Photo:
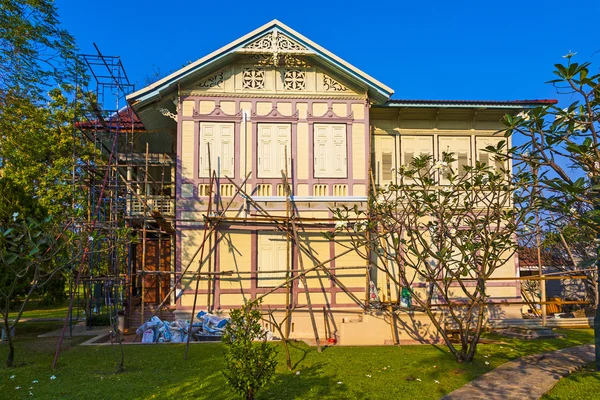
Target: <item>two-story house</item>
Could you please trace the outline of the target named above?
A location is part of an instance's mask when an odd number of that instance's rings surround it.
[[[331,241],[321,234],[333,227],[331,208],[343,204],[365,208],[370,187],[393,180],[392,169],[423,153],[439,157],[442,151],[456,152],[459,166],[489,159],[483,148],[500,140],[493,134],[502,128],[500,121],[505,113],[515,113],[550,101],[457,101],[393,100],[392,89],[280,22],[275,20],[127,97],[148,132],[161,132],[176,149],[175,233],[171,252],[174,276],[183,276],[171,301],[177,314],[190,316],[195,299],[198,309],[226,312],[264,294],[263,307],[282,311],[295,306],[290,328],[292,337],[309,339],[314,337],[308,301],[321,338],[334,337],[342,344],[382,344],[391,341],[388,317],[364,307],[368,302],[371,281],[377,289],[385,285],[381,276],[357,252],[348,252],[343,237]],[[491,299],[502,304],[504,316],[519,316],[521,299],[517,281],[488,283]],[[401,342],[431,340],[427,319],[415,312],[404,320],[416,329],[398,327]],[[290,223],[289,216],[293,214],[298,238],[306,250],[299,250],[280,227]],[[328,273],[318,268],[285,286],[286,274],[310,269],[323,262]],[[517,276],[517,264],[512,260],[496,273],[500,276]],[[201,262],[203,272],[196,288],[196,274]],[[388,301],[399,301],[397,290]],[[288,197],[284,174],[292,192]],[[213,170],[216,181],[211,185]]]

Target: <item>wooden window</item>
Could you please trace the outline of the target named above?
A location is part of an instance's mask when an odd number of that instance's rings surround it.
[[[234,176],[235,155],[234,144],[234,123],[200,123],[199,177],[210,177],[211,172],[209,168],[217,172],[217,176],[222,177],[227,176],[233,178]],[[209,166],[208,153],[209,145],[211,158]]]
[[[433,155],[433,136],[401,136],[401,161],[402,165],[407,166],[412,162],[414,158]],[[426,170],[429,170],[429,166],[427,166]]]
[[[287,263],[287,241],[285,237],[280,234],[268,232],[258,232],[257,283],[257,287],[275,287],[285,282],[285,272],[273,272],[276,271],[285,271]]]
[[[465,171],[464,167],[470,165],[471,153],[471,137],[453,137],[439,136],[438,158],[441,162],[443,158],[443,153],[453,153],[453,157],[455,160],[450,166],[454,172],[454,173],[464,177]],[[450,169],[442,172],[441,179],[440,178],[441,184],[448,184],[449,182]]]
[[[314,124],[314,178],[343,178],[347,177],[347,149],[346,128],[346,124]]]
[[[409,165],[415,157],[433,155],[433,137],[429,136],[401,136],[402,160],[402,165]]]
[[[476,144],[477,160],[481,162],[495,167],[499,169],[506,168],[506,164],[499,160],[496,160],[493,154],[485,150],[486,147],[491,146],[496,147],[500,141],[506,140],[505,138],[491,137],[485,137],[478,136],[476,139]]]
[[[285,155],[287,147],[287,171],[290,176],[292,172],[291,167],[291,124],[261,124],[258,124],[258,147],[257,162],[258,178],[275,178],[282,179],[281,170],[285,171]]]
[[[392,172],[392,168],[396,167],[396,138],[391,135],[373,135],[373,149],[372,158],[373,162],[372,166],[376,180],[375,184],[387,184],[391,182],[396,182],[395,178],[396,174]]]

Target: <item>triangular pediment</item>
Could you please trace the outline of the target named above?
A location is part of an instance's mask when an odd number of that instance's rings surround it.
[[[323,77],[318,77],[318,85],[322,85],[325,91],[343,93],[351,87],[359,90],[363,95],[366,94],[374,103],[383,103],[391,97],[393,90],[277,20],[267,24],[212,53],[152,84],[128,96],[128,100],[136,109],[165,97],[183,85],[202,79],[201,87],[212,90],[217,90],[227,82],[227,75],[220,76],[218,72],[237,62],[241,56],[255,56],[275,68],[285,66],[293,59],[303,60],[324,71]]]

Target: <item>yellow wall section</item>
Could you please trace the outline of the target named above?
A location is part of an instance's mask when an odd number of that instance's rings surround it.
[[[346,293],[337,293],[336,296],[336,303],[341,304],[356,304],[356,303],[350,295]],[[351,292],[354,296],[362,302],[366,301],[365,300],[365,292]]]
[[[307,103],[297,103],[296,106],[297,109],[299,114],[299,118],[302,119],[306,119],[307,115],[308,105]]]
[[[356,184],[354,185],[353,186],[353,196],[365,196],[366,194],[365,185],[361,184]]]
[[[220,281],[222,289],[239,289],[240,291],[251,288],[251,275],[247,274],[238,274],[238,272],[246,272],[250,270],[252,256],[251,247],[251,233],[249,232],[232,232],[224,233],[220,242],[220,271],[233,271],[233,276],[223,276]]]
[[[194,168],[194,151],[195,147],[194,142],[194,121],[182,121],[182,152],[181,156],[182,168],[182,177],[187,178],[193,179],[195,175],[193,170]]]
[[[203,230],[183,230],[182,232],[181,265],[183,270],[189,265],[198,265],[200,255],[198,254],[192,259],[197,250],[202,243],[203,237]],[[185,276],[182,280],[182,286],[186,289],[192,289],[196,286],[191,285],[196,279],[192,276]],[[207,289],[207,281],[200,279],[200,289]],[[193,272],[195,268],[190,267]]]
[[[351,107],[354,119],[360,120],[365,118],[365,106],[362,104],[352,104]]]
[[[346,117],[347,115],[347,105],[344,103],[333,103],[332,108],[333,111],[337,116],[342,117]]]
[[[296,160],[297,170],[297,175],[299,179],[308,179],[309,169],[309,163],[313,160],[309,160],[308,135],[308,123],[298,123],[297,128],[297,156]]]
[[[299,184],[297,185],[296,194],[294,195],[299,196],[308,196],[308,185],[306,184]]]
[[[325,115],[328,109],[328,107],[327,103],[313,103],[312,111],[312,115],[315,117],[319,117]]]
[[[357,268],[355,269],[344,269],[336,270],[336,275],[340,280],[342,284],[348,287],[365,287],[365,268]],[[361,267],[366,265],[366,261],[356,252],[351,252],[335,259],[336,268],[347,267]],[[344,237],[338,237],[335,247],[335,254],[342,254],[350,247],[352,247],[352,242],[348,239],[344,240]]]
[[[211,113],[214,109],[216,104],[215,101],[209,100],[200,100],[199,105],[199,113],[202,114],[207,114]]]
[[[246,295],[239,293],[241,294],[220,294],[220,302],[222,307],[227,308],[231,307],[236,308],[243,304],[250,299],[250,295]]]
[[[292,114],[292,104],[288,102],[279,102],[277,105],[277,109],[282,115],[287,116],[291,116]]]
[[[221,101],[220,103],[220,107],[222,111],[226,114],[231,115],[235,115],[236,113],[235,102],[231,101]]]
[[[269,113],[272,109],[272,103],[270,102],[257,102],[256,107],[256,111],[257,115],[265,115]]]
[[[352,153],[353,167],[352,175],[354,179],[365,179],[366,158],[365,141],[365,125],[361,123],[353,123],[352,126],[352,143],[353,149]]]
[[[195,106],[195,101],[183,101],[182,112],[183,116],[192,116],[193,114],[193,110]]]
[[[286,294],[273,293],[266,296],[263,301],[263,305],[282,305],[286,303]]]

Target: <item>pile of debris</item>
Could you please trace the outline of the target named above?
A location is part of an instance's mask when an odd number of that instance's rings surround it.
[[[172,322],[166,321],[162,321],[159,317],[155,316],[137,328],[136,333],[142,337],[142,343],[162,343],[166,342],[177,343],[187,342],[190,325],[190,321],[184,320],[176,320]],[[224,334],[225,328],[229,322],[228,318],[221,317],[208,313],[204,311],[200,311],[196,316],[197,320],[192,325],[190,340],[197,341],[217,340]]]

